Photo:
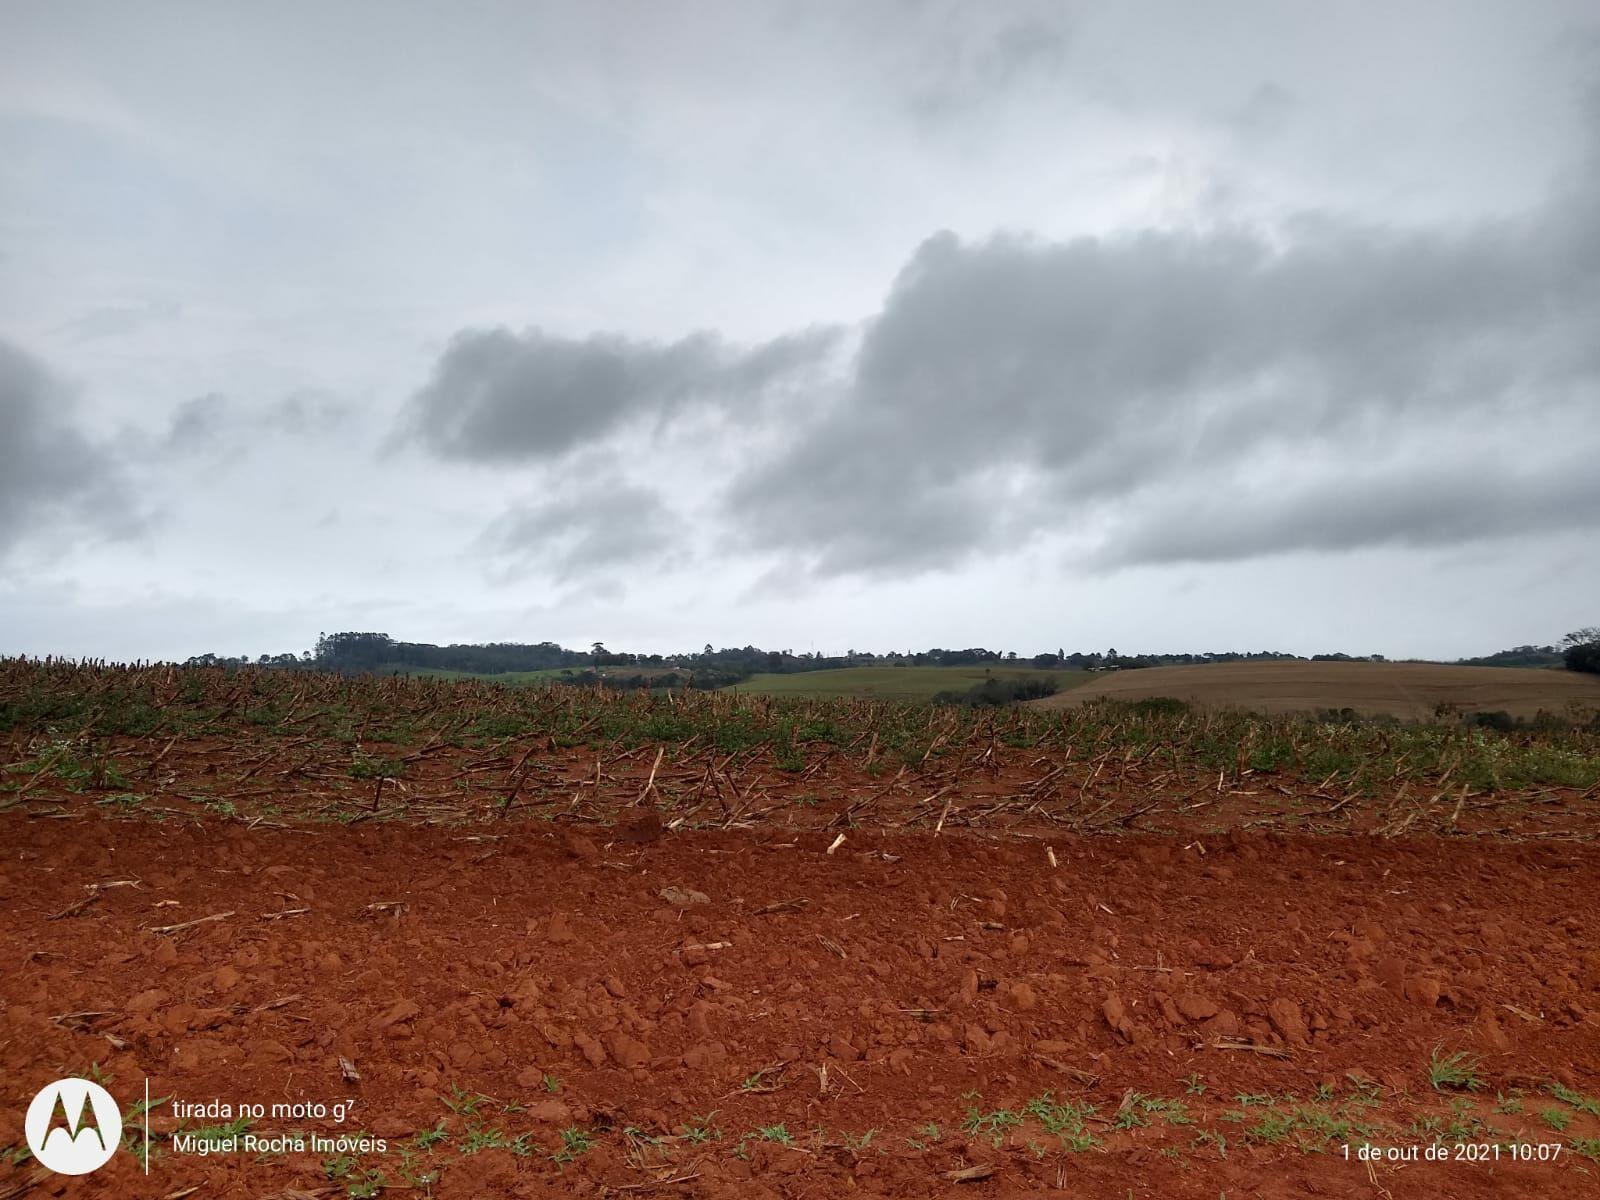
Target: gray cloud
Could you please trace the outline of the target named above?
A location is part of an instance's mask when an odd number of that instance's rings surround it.
[[[1420,547],[1459,544],[1535,531],[1546,533],[1591,530],[1600,525],[1600,476],[1592,455],[1544,454],[1533,464],[1518,453],[1448,462],[1412,462],[1377,470],[1359,466],[1340,478],[1322,476],[1270,491],[1231,483],[1214,490],[1188,488],[1157,497],[1148,507],[1135,503],[1114,529],[1096,560],[1107,565],[1223,561],[1297,551],[1344,551],[1375,546]]]
[[[1275,82],[1267,81],[1258,85],[1230,116],[1228,123],[1241,136],[1249,138],[1267,138],[1278,134],[1293,114],[1296,102],[1292,93]]]
[[[775,461],[754,464],[730,489],[725,510],[744,547],[787,550],[823,573],[907,570],[1015,546],[1039,531],[1087,534],[1110,519],[1125,543],[1101,561],[1183,557],[1183,537],[1196,537],[1195,558],[1242,558],[1298,548],[1344,548],[1393,542],[1428,544],[1600,523],[1600,498],[1582,470],[1542,470],[1553,429],[1577,440],[1592,464],[1600,445],[1600,206],[1583,180],[1524,218],[1440,231],[1403,231],[1310,213],[1277,232],[1142,233],[1055,243],[1008,235],[970,243],[944,232],[925,241],[901,273],[865,335],[842,401],[799,432]],[[1189,486],[1300,459],[1342,461],[1352,482],[1365,455],[1408,440],[1419,471],[1414,495],[1397,474],[1342,502],[1340,481],[1321,486],[1291,475],[1272,495],[1225,487],[1193,506]],[[1461,473],[1434,480],[1431,446],[1455,440],[1466,447]]]
[[[1396,228],[1310,211],[1273,228],[1135,232],[1059,242],[1008,234],[970,241],[944,231],[926,239],[898,274],[841,378],[826,378],[841,331],[815,328],[746,349],[704,333],[661,344],[608,334],[582,339],[494,330],[458,334],[409,408],[401,432],[441,458],[505,464],[554,462],[645,422],[663,424],[700,407],[745,418],[750,443],[719,497],[726,547],[790,560],[821,575],[893,575],[943,567],[1055,533],[1082,543],[1112,537],[1087,559],[1101,565],[1180,559],[1238,559],[1299,549],[1333,550],[1394,543],[1427,545],[1600,523],[1596,491],[1565,453],[1600,451],[1600,215],[1593,163],[1524,217],[1434,229]],[[553,559],[567,573],[614,562],[675,532],[646,492],[623,489],[588,500],[551,502],[502,518],[489,542],[501,556],[571,533]],[[1234,487],[1234,479],[1274,469],[1272,491]],[[1411,459],[1380,472],[1369,464],[1399,446]],[[1435,459],[1444,444],[1461,469],[1441,472]],[[1563,430],[1559,461],[1546,437]]]
[[[181,403],[172,414],[161,448],[177,455],[204,453],[248,451],[263,436],[281,436],[291,438],[318,438],[338,430],[354,416],[351,404],[318,390],[303,389],[261,408],[243,409],[223,394],[212,392]]]
[[[84,342],[130,334],[149,325],[176,320],[182,316],[182,306],[173,301],[149,301],[141,305],[103,306],[92,310],[61,327],[60,331],[69,335],[76,341]]]
[[[536,572],[560,582],[569,582],[627,564],[646,566],[670,552],[681,528],[655,492],[609,475],[565,486],[558,497],[514,506],[494,521],[480,539],[480,548],[498,562],[504,575]]]
[[[1066,65],[1070,46],[1070,31],[1064,27],[1061,11],[1054,7],[1019,16],[1007,10],[999,25],[975,28],[963,18],[971,18],[973,9],[945,13],[943,36],[934,36],[921,46],[908,65],[908,105],[913,116],[923,123],[940,124],[987,109],[1018,90],[1057,79]]]
[[[176,654],[303,647],[325,628],[384,628],[432,640],[543,637],[664,650],[721,638],[828,646],[983,643],[1002,625],[1016,644],[1259,644],[1453,654],[1548,638],[1594,619],[1596,499],[1584,472],[1599,448],[1595,165],[1573,153],[1600,128],[1600,109],[1575,116],[1573,82],[1598,65],[1594,0],[1514,5],[1333,5],[1313,23],[1244,3],[900,0],[868,4],[587,5],[480,4],[466,22],[435,6],[363,0],[313,8],[222,0],[183,25],[183,70],[173,71],[172,23],[119,0],[0,7],[0,331],[67,374],[86,402],[75,414],[60,383],[0,392],[0,649]],[[107,542],[134,497],[160,518],[136,542]],[[814,319],[846,327],[825,349],[802,331]],[[394,429],[404,458],[368,452]],[[158,603],[177,579],[198,604]],[[1176,627],[1169,598],[1192,581]],[[629,602],[601,602],[618,579]]]
[[[463,331],[455,337],[437,365],[431,381],[412,398],[397,435],[399,440],[416,440],[442,458],[486,462],[553,460],[639,421],[665,422],[696,405],[713,404],[738,416],[754,416],[769,396],[798,385],[817,370],[839,337],[837,329],[815,328],[747,348],[731,346],[712,334],[699,333],[664,345],[605,333],[582,339],[562,338],[533,328],[519,335],[505,329]]]
[[[122,465],[109,451],[71,424],[72,398],[65,385],[34,358],[0,338],[0,555],[10,551],[26,540],[44,538],[65,527],[80,535],[124,536],[135,531],[142,522]]]
[[[225,397],[218,393],[208,393],[184,402],[174,411],[164,442],[165,449],[181,454],[213,449],[219,446],[224,426],[229,416],[229,406]]]
[[[268,406],[259,416],[257,423],[262,431],[293,437],[313,437],[325,435],[343,427],[356,416],[355,405],[319,389],[301,389]]]

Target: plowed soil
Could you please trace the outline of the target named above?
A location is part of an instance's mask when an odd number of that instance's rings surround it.
[[[1600,782],[1589,732],[1375,727],[1104,709],[1063,716],[701,695],[649,696],[285,673],[132,669],[0,662],[0,1197],[322,1197],[1015,1197],[1600,1196]],[[28,1153],[22,1116],[32,1095],[64,1075],[101,1081],[125,1112],[125,1150],[83,1178],[49,1174]]]
[[[1441,704],[1462,713],[1505,712],[1514,717],[1533,718],[1542,711],[1562,717],[1600,712],[1600,677],[1560,670],[1398,663],[1342,662],[1244,662],[1150,668],[1102,673],[1083,685],[1033,703],[1042,708],[1074,707],[1101,698],[1134,700],[1165,696],[1208,707],[1231,706],[1262,713],[1305,713],[1345,709],[1368,715],[1385,715],[1416,721],[1432,719]]]
[[[771,819],[724,830],[663,829],[647,805],[612,825],[512,820],[437,826],[244,824],[211,816],[109,821],[69,808],[1,816],[0,1146],[22,1145],[21,1114],[34,1090],[58,1076],[99,1074],[126,1109],[150,1083],[155,1149],[148,1176],[130,1153],[81,1180],[42,1173],[31,1161],[0,1169],[0,1196],[688,1196],[1600,1196],[1600,1059],[1600,859],[1591,843],[1260,833],[1024,837],[930,828],[794,828]],[[254,1132],[368,1133],[386,1143],[382,1154],[181,1154],[170,1135],[221,1121],[174,1119],[174,1101],[356,1102],[347,1122],[256,1120]],[[1406,1151],[1514,1143],[1560,1147],[1556,1161],[1358,1161],[1361,1144]],[[1470,1079],[1434,1086],[1430,1065],[1469,1063]]]

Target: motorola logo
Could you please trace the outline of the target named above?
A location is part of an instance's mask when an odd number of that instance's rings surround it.
[[[121,1140],[122,1118],[117,1102],[103,1087],[91,1081],[79,1078],[66,1078],[47,1085],[34,1096],[25,1116],[25,1131],[28,1144],[38,1162],[53,1172],[69,1175],[83,1175],[102,1167],[114,1154]]]

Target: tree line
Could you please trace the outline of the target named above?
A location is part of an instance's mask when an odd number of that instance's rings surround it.
[[[701,650],[669,654],[612,651],[597,641],[586,650],[566,648],[554,642],[520,643],[502,642],[440,645],[397,640],[384,632],[321,633],[312,650],[247,657],[206,654],[190,657],[184,665],[236,667],[250,665],[284,669],[310,669],[348,673],[403,673],[422,670],[443,670],[486,675],[555,670],[570,672],[574,681],[661,687],[721,687],[760,673],[790,673],[864,666],[973,666],[1051,670],[1123,670],[1209,663],[1280,661],[1385,661],[1382,655],[1317,654],[1307,657],[1281,651],[1235,651],[1162,654],[1059,650],[1028,655],[979,647],[878,652],[850,648],[840,654],[747,646],[717,648],[707,642]],[[1564,667],[1577,671],[1600,672],[1600,627],[1591,627],[1568,634],[1559,645],[1526,645],[1475,658],[1458,660],[1462,665]]]
[[[880,652],[852,649],[839,654],[746,646],[718,648],[707,642],[700,650],[669,654],[612,651],[597,641],[588,650],[570,649],[550,641],[534,643],[485,643],[438,645],[397,640],[383,632],[343,632],[319,635],[314,649],[298,653],[263,654],[254,659],[206,654],[189,658],[187,666],[260,666],[290,669],[313,669],[348,673],[446,670],[489,675],[548,670],[570,670],[577,678],[626,676],[615,668],[641,668],[641,678],[658,678],[675,671],[698,686],[722,686],[761,673],[791,673],[864,666],[970,666],[1076,670],[1128,669],[1213,662],[1302,660],[1300,656],[1280,651],[1215,652],[1166,654],[1124,654],[1116,650],[1068,652],[1064,649],[1030,655],[979,647]],[[1322,655],[1317,658],[1351,658],[1346,655]]]

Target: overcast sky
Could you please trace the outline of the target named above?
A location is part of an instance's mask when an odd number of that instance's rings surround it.
[[[370,629],[421,641],[553,640],[652,651],[750,643],[790,649],[1276,649],[1452,657],[1542,641],[1600,620],[1600,19],[1593,1],[1482,3],[815,3],[159,3],[0,0],[0,652],[125,658],[306,649],[321,630]]]

